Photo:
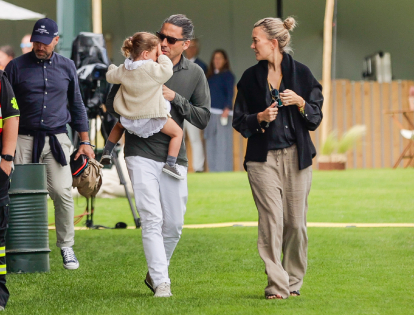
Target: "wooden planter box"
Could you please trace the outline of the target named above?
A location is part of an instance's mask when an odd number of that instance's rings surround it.
[[[346,168],[346,163],[344,162],[319,162],[319,170],[345,170]]]

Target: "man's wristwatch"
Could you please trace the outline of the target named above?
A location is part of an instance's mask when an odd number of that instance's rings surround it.
[[[5,155],[1,154],[1,158],[5,160],[10,162],[14,161],[14,156],[6,154]]]

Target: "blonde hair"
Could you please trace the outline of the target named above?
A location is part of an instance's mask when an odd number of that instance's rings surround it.
[[[122,52],[125,57],[134,59],[141,55],[142,51],[152,51],[160,42],[157,36],[151,33],[145,32],[136,32],[133,36],[126,39],[125,40],[121,49]]]
[[[288,53],[292,52],[292,49],[290,45],[291,37],[289,31],[294,29],[297,23],[293,17],[288,17],[283,21],[279,18],[274,18],[270,17],[266,18],[260,20],[254,24],[254,28],[259,27],[266,33],[269,40],[276,39],[278,42],[280,52],[283,53],[283,52]]]

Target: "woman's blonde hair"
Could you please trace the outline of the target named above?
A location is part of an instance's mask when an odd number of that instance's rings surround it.
[[[125,40],[121,49],[122,52],[125,57],[134,59],[141,55],[142,51],[152,51],[160,42],[157,36],[151,33],[145,32],[136,32],[133,36],[126,39]]]
[[[278,42],[280,52],[283,53],[283,52],[288,53],[292,52],[292,49],[290,45],[291,37],[289,31],[294,29],[297,23],[293,17],[288,17],[283,21],[279,18],[274,18],[270,17],[266,18],[260,20],[254,24],[254,28],[261,27],[266,34],[269,40],[276,39]]]

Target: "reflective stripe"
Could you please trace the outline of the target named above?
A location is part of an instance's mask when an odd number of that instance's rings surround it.
[[[13,115],[15,116],[11,116],[4,118],[2,118],[3,121],[8,119],[11,118],[16,117],[20,117],[20,115]]]
[[[6,274],[7,272],[6,265],[0,265],[0,276],[2,274]]]
[[[2,250],[0,247],[0,257],[4,257],[6,253],[5,248],[4,250],[4,246]]]

